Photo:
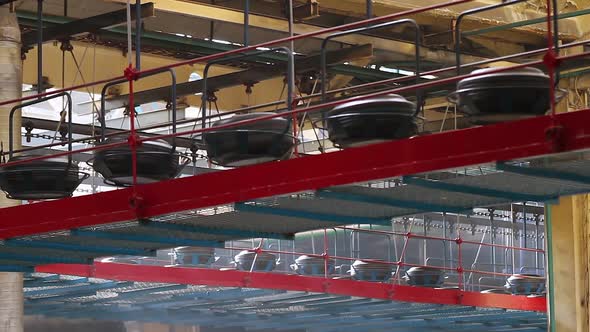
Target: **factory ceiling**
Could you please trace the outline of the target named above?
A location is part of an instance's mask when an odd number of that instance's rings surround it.
[[[144,18],[142,49],[149,63],[160,65],[183,59],[193,58],[239,47],[243,44],[244,27],[243,22],[244,0],[152,0],[155,10],[155,16]],[[508,7],[465,17],[461,29],[465,34],[462,41],[463,63],[469,63],[488,58],[542,48],[546,43],[543,23],[527,24],[543,18],[541,1],[527,1],[526,4]],[[352,45],[372,44],[373,57],[350,62],[351,66],[344,71],[333,68],[341,86],[348,85],[353,76],[356,83],[386,79],[394,76],[382,71],[380,66],[413,71],[414,44],[412,28],[400,26],[391,29],[374,31],[369,35],[352,35],[336,38],[327,46],[333,50]],[[464,10],[496,3],[490,0],[478,0],[466,4],[419,14],[411,17],[419,23],[423,34],[421,49],[423,66],[426,70],[455,65],[452,32],[456,16]],[[307,11],[308,1],[298,1],[296,15],[295,33],[300,34],[316,31],[322,28],[356,21],[366,17],[366,0],[323,0],[317,3],[317,11]],[[250,0],[249,43],[254,44],[288,36],[288,25],[285,13],[285,1],[273,0]],[[81,0],[68,2],[67,17],[64,16],[64,0],[44,0],[45,25],[49,27],[88,17],[123,9],[127,0]],[[120,57],[117,66],[125,62],[126,35],[124,27],[115,26],[72,37],[78,46],[97,44],[114,51],[104,58],[112,62],[112,55]],[[585,33],[580,20],[588,9],[588,0],[560,2],[563,11],[571,16],[560,20],[560,37],[564,43],[581,38]],[[372,10],[375,17],[412,9],[419,5],[409,0],[374,0]],[[34,33],[34,15],[38,1],[20,0],[15,2],[24,32]],[[295,51],[303,55],[318,54],[323,36],[295,42]],[[226,64],[229,72],[260,67],[260,63],[248,60]],[[60,86],[59,70],[52,70],[53,66],[46,66],[48,80],[55,86]],[[25,82],[36,67],[35,61],[25,62]],[[439,0],[423,0],[420,6],[443,2]],[[91,77],[90,67],[81,68],[85,77]],[[248,105],[242,100],[231,104],[232,107]],[[62,59],[43,59],[48,63],[60,63]],[[159,86],[146,84],[137,88],[141,90]],[[192,105],[200,104],[197,97],[187,102]],[[45,52],[46,56],[59,56],[60,52]],[[35,54],[30,51],[27,57],[34,58]],[[276,89],[271,93],[278,96],[280,92]],[[97,67],[105,67],[99,60]]]

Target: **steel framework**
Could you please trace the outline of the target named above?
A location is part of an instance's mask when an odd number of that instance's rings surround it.
[[[291,238],[297,232],[349,224],[387,224],[395,217],[430,211],[463,213],[477,207],[531,200],[546,201],[565,195],[590,192],[590,162],[585,153],[590,147],[590,109],[556,115],[554,101],[551,115],[488,126],[445,132],[283,161],[221,171],[85,196],[0,209],[1,227],[0,270],[27,270],[34,265],[52,263],[90,263],[94,257],[112,254],[151,254],[155,249],[180,245],[221,247],[226,240],[256,237]],[[142,282],[195,283],[223,287],[270,288],[288,291],[311,292],[389,300],[541,311],[545,310],[545,299],[471,293],[460,290],[441,290],[403,286],[392,283],[376,283],[264,273],[99,264],[90,266],[64,265],[38,267],[37,272],[81,275],[85,277]],[[123,75],[112,80],[127,80],[130,90],[128,108],[134,109],[133,85],[136,79],[183,65],[204,62],[285,42],[389,20],[428,10],[465,3],[472,0],[458,0],[270,42],[178,63],[168,67],[137,71],[130,66]],[[319,111],[348,101],[452,83],[472,75],[462,75],[325,103],[259,119]],[[200,129],[139,139],[135,128],[134,112],[130,112],[129,141],[55,154],[66,155],[129,144],[133,151],[143,142],[156,139],[198,134],[223,127]],[[549,46],[544,60],[496,70],[496,72],[533,65],[546,65],[551,77],[562,62],[584,60],[590,53],[561,56],[555,54],[549,27]],[[0,103],[4,105],[111,81],[106,80]],[[392,180],[400,180],[404,185],[391,188],[368,186],[368,182]],[[467,243],[460,235],[456,238],[429,238],[454,243],[460,248]],[[483,272],[464,269],[460,256],[458,266],[451,268],[461,275],[466,272]],[[481,170],[483,165],[490,172],[466,173],[475,165]],[[411,238],[430,239],[410,232],[404,235],[407,243]],[[390,262],[398,267],[415,266],[404,262]],[[254,121],[243,121],[222,127],[240,126]],[[331,257],[326,250],[321,256],[327,260]],[[135,158],[132,177],[136,177]],[[436,178],[443,172],[447,177]]]
[[[427,331],[435,327],[444,331],[483,329],[487,331],[502,331],[509,327],[530,331],[546,328],[544,299],[532,298],[513,301],[510,296],[489,294],[484,297],[473,298],[470,293],[459,293],[447,290],[426,290],[423,294],[405,286],[390,287],[382,284],[367,283],[355,284],[342,280],[326,283],[322,279],[290,276],[272,276],[262,273],[249,274],[234,271],[216,272],[202,269],[168,268],[114,264],[98,264],[93,268],[82,266],[40,266],[39,271],[61,270],[79,277],[42,273],[29,274],[25,281],[26,313],[41,314],[53,317],[134,320],[146,322],[169,322],[175,324],[193,324],[216,327],[246,327],[253,330],[266,329],[306,329],[310,331],[333,331],[366,328],[377,331],[410,328]],[[514,310],[479,308],[473,306],[493,307],[499,303],[514,305]],[[159,280],[164,275],[170,284],[162,284]],[[376,299],[366,298],[367,293],[372,293]],[[401,301],[418,302],[424,303],[406,303]]]

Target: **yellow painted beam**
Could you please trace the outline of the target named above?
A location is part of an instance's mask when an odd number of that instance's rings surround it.
[[[218,7],[203,3],[177,0],[153,0],[156,10],[156,20],[158,11],[173,13],[186,16],[195,17],[236,24],[243,24],[243,13],[239,11]],[[332,40],[353,45],[368,44],[372,44],[375,49],[383,50],[395,54],[406,56],[414,56],[415,49],[412,43],[382,38],[359,35],[347,35]],[[283,32],[288,32],[288,22],[284,19],[252,14],[249,19],[250,27]],[[454,54],[450,52],[442,50],[433,50],[424,48],[421,50],[423,59],[446,64],[455,64]],[[294,34],[303,34],[320,31],[321,27],[303,23],[295,23],[294,28]],[[464,56],[464,62],[474,62],[484,59],[480,57]],[[106,1],[120,3],[126,3],[126,0],[104,0]],[[313,38],[318,38],[323,39],[326,35],[320,35]]]
[[[464,31],[480,29],[538,17],[544,13],[523,5],[516,5],[464,17],[462,25]],[[483,0],[479,0],[463,4],[421,13],[411,16],[421,24],[442,28],[451,27],[451,22],[458,14],[467,9],[481,7],[497,3],[497,1]],[[546,28],[542,23],[538,25],[515,28],[509,30],[485,34],[486,37],[496,38],[505,42],[518,43],[525,41],[532,43],[541,43],[545,40]],[[407,0],[373,0],[373,12],[375,16],[381,16],[440,3],[440,0],[422,0],[418,2]],[[362,17],[366,11],[366,0],[321,0],[320,10],[339,13],[345,15]],[[566,40],[573,40],[578,32],[575,22],[571,19],[561,20],[560,30]]]
[[[120,76],[127,65],[127,57],[119,50],[112,48],[79,42],[73,42],[75,56],[83,74],[84,82],[90,82]],[[237,109],[246,105],[259,104],[278,100],[282,86],[282,77],[255,84],[252,95],[248,96],[245,92],[245,86],[240,86],[224,89],[217,93],[219,107],[223,110]],[[56,87],[62,87],[62,53],[58,44],[44,44],[43,49],[43,76],[49,77],[49,83]],[[37,76],[37,53],[35,48],[27,53],[23,66],[23,82],[27,84],[36,84]],[[83,81],[71,54],[66,53],[65,72],[65,87],[81,84]],[[169,76],[162,74],[137,81],[135,87],[136,92],[170,84]],[[145,69],[157,67],[173,63],[178,60],[165,57],[147,54],[142,54],[142,67]],[[204,66],[199,63],[192,66],[183,66],[176,68],[177,81],[180,83],[188,81],[189,76],[193,71],[202,75]],[[222,66],[213,66],[210,71],[210,76],[222,75],[236,70],[235,69]],[[200,106],[200,97],[194,96],[187,96],[186,101],[189,105]],[[99,94],[103,86],[98,86],[87,89],[92,92]],[[128,92],[128,86],[124,84],[119,86],[121,95]]]

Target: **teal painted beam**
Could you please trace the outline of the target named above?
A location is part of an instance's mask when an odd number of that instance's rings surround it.
[[[292,240],[294,235],[267,232],[263,232],[242,230],[219,228],[206,227],[197,225],[183,224],[175,224],[148,220],[140,223],[139,227],[149,229],[158,229],[164,231],[178,231],[188,233],[214,235],[225,236],[238,239],[257,238],[266,238]]]
[[[127,241],[151,243],[161,245],[163,248],[170,245],[175,246],[189,246],[212,247],[220,248],[224,246],[224,243],[219,241],[209,241],[197,240],[186,238],[159,236],[148,235],[150,234],[134,233],[111,232],[105,231],[96,231],[76,229],[71,231],[71,235],[75,236],[105,239],[117,241]]]
[[[9,239],[10,240],[5,240],[4,245],[12,247],[37,248],[42,249],[51,249],[76,252],[77,253],[85,253],[99,255],[121,255],[144,256],[155,256],[155,250],[149,250],[103,246],[97,246],[78,244],[74,244],[40,240],[31,240]]]
[[[389,224],[392,220],[389,218],[372,218],[351,216],[320,213],[302,210],[289,209],[285,209],[278,207],[271,207],[267,206],[236,203],[236,208],[238,211],[272,215],[313,220],[320,222],[326,222],[333,223],[334,225],[357,224]]]
[[[507,199],[513,201],[545,201],[549,199],[554,199],[555,197],[551,196],[530,194],[524,193],[506,191],[474,186],[462,184],[451,183],[443,181],[437,181],[404,175],[403,180],[404,183],[426,188],[441,190],[452,192],[456,192],[481,196]]]

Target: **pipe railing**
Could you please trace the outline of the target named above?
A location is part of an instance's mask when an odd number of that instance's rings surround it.
[[[8,166],[59,156],[68,156],[74,153],[78,153],[121,146],[129,144],[134,152],[138,144],[150,141],[169,138],[173,139],[179,136],[192,135],[209,131],[236,127],[277,117],[291,116],[295,117],[297,114],[312,112],[336,106],[344,103],[396,93],[415,91],[443,84],[454,83],[465,78],[478,76],[483,74],[461,75],[419,83],[419,79],[422,74],[418,72],[414,76],[418,83],[413,85],[393,88],[345,99],[327,102],[303,108],[289,110],[293,103],[288,103],[288,111],[282,113],[269,115],[254,119],[240,121],[219,126],[140,138],[135,138],[134,114],[132,110],[130,115],[131,127],[129,142],[106,144],[89,148],[36,157],[4,164]],[[348,29],[358,29],[352,31],[359,31],[401,23],[409,22],[412,20],[403,20],[382,24],[376,26],[372,24],[426,11],[466,3],[473,0],[458,0],[370,19],[314,32],[263,43],[199,58],[175,63],[171,65],[141,71],[137,71],[130,67],[125,72],[124,76],[115,78],[115,82],[128,82],[130,90],[128,108],[134,109],[133,90],[133,82],[139,78],[154,75],[163,71],[170,71],[174,68],[183,65],[188,65],[200,62],[215,63],[217,59],[226,58],[230,55],[243,53],[237,57],[245,57],[244,52],[282,43],[320,35],[341,30],[334,35],[346,34]],[[494,69],[485,74],[501,72],[529,66],[546,64],[552,77],[558,62],[589,56],[590,51],[578,54],[554,57],[540,61],[533,61],[508,67]],[[61,93],[72,89],[73,87],[8,101],[0,102],[0,106],[8,104]],[[106,80],[77,86],[77,88],[103,83],[112,84]],[[546,54],[552,54],[553,44],[549,42]],[[547,20],[550,28],[552,15],[548,10]],[[549,29],[547,36],[551,37],[553,32]],[[134,163],[133,169],[134,175],[137,169]],[[554,93],[552,93],[552,104],[554,104]],[[506,4],[515,3],[519,0],[515,0]],[[417,60],[419,63],[419,54],[417,50]],[[293,96],[288,94],[287,101]],[[292,67],[292,61],[288,61]],[[104,130],[101,135],[105,135]],[[101,121],[104,127],[104,121]]]
[[[347,226],[340,226],[323,229],[323,248],[321,253],[316,252],[309,244],[307,240],[294,239],[293,250],[279,248],[275,249],[269,242],[262,239],[252,246],[236,245],[228,242],[225,247],[215,251],[215,256],[224,256],[243,251],[254,253],[256,257],[250,266],[242,266],[247,272],[298,273],[305,275],[313,274],[308,271],[297,271],[294,266],[290,266],[291,261],[295,262],[296,256],[304,256],[323,260],[323,271],[319,274],[313,272],[314,276],[327,279],[338,278],[348,278],[366,281],[366,277],[353,277],[352,272],[355,260],[378,265],[382,265],[387,273],[383,280],[372,280],[386,283],[405,284],[407,270],[414,267],[435,269],[443,272],[445,276],[452,277],[457,280],[448,281],[438,286],[447,287],[458,287],[463,290],[475,290],[494,289],[499,288],[496,284],[515,274],[530,273],[530,266],[518,266],[515,270],[495,272],[491,270],[490,264],[484,262],[476,263],[472,262],[474,250],[470,250],[466,245],[474,244],[489,248],[494,247],[509,248],[516,251],[546,253],[541,249],[535,249],[467,240],[460,231],[455,238],[420,234],[412,232],[401,232],[378,229]],[[341,254],[346,252],[346,248],[342,248],[338,256],[338,233],[346,235],[348,231],[360,233],[403,238],[404,242],[401,256],[392,261],[389,254],[386,259],[375,259],[374,254],[362,253],[358,257],[352,252],[349,256]],[[455,246],[458,256],[452,262],[442,256],[438,257],[431,255],[425,264],[418,264],[419,257],[409,257],[407,248],[416,241],[444,241]],[[277,255],[287,260],[282,269],[271,267],[262,269],[255,267],[256,259],[263,253]],[[391,247],[384,243],[375,241],[370,252],[392,251]],[[206,264],[200,266],[206,268],[228,268],[227,260],[217,260],[216,263]],[[533,270],[541,276],[529,276],[533,279],[544,280],[544,269]],[[312,248],[295,250],[295,242],[300,248],[303,242],[307,243],[304,247]],[[467,261],[465,258],[467,251],[471,253]],[[319,267],[317,260],[312,263],[315,267]],[[487,278],[491,283],[482,283]],[[465,278],[469,273],[471,278]]]
[[[286,112],[258,117],[259,118],[245,120],[212,127],[191,130],[168,134],[156,135],[157,136],[139,138],[136,143],[140,143],[189,135],[192,135],[216,130],[236,127],[280,117],[292,116],[303,113],[316,112],[323,109],[330,108],[346,103],[371,98],[378,97],[393,93],[401,93],[450,83],[454,83],[466,78],[474,77],[513,70],[530,66],[540,65],[544,64],[544,60],[538,60],[507,67],[496,68],[485,73],[474,73],[425,82],[414,85],[394,88],[350,98],[332,101]],[[81,153],[96,150],[100,150],[122,146],[128,144],[126,141],[119,143],[107,144],[88,148],[75,150],[72,152],[65,152],[6,163],[6,166],[25,163],[30,161],[46,159],[52,157],[66,156],[72,153]],[[555,58],[558,61],[566,61],[590,56],[590,51],[577,54],[560,56]]]
[[[406,76],[394,78],[347,87],[326,91],[326,94],[332,94],[389,84],[403,82],[415,78],[415,74]],[[534,50],[480,61],[462,65],[462,68],[478,66],[496,62],[509,60],[514,58],[538,55],[549,50],[546,48]],[[272,102],[250,106],[223,112],[222,116],[245,112],[286,103],[285,99]],[[72,140],[72,143],[86,142],[90,139],[104,139],[104,137],[110,137],[129,134],[128,130],[118,130],[118,132],[101,135],[89,136],[82,138]],[[14,153],[26,152],[39,149],[56,147],[64,145],[61,143],[47,144],[14,150]],[[456,66],[452,66],[425,72],[421,74],[423,76],[428,75],[432,75],[449,72],[456,70]],[[561,45],[561,49],[579,46],[590,43],[590,40],[584,40]],[[141,130],[149,130],[162,128],[171,126],[171,123],[164,123],[155,125],[142,127]],[[295,102],[303,100],[321,97],[323,93],[317,93],[309,95],[294,98]],[[177,120],[177,124],[195,123],[194,119]],[[204,120],[208,120],[217,118],[221,115],[207,115]],[[103,81],[96,82],[96,84],[111,83]],[[9,155],[8,150],[1,155]],[[121,81],[126,83],[126,80]]]
[[[322,102],[326,102],[327,69],[326,50],[327,45],[330,40],[350,34],[354,34],[391,27],[404,24],[409,24],[413,27],[414,31],[415,62],[414,66],[415,70],[416,84],[419,84],[420,80],[420,54],[421,30],[416,21],[412,19],[402,19],[391,22],[387,22],[375,25],[372,25],[344,31],[336,32],[326,37],[322,42],[320,51],[321,81],[321,87]],[[420,101],[421,97],[419,91],[417,93],[417,107],[416,113],[417,115],[420,107]]]
[[[319,36],[328,33],[360,27],[364,25],[389,21],[393,19],[399,18],[432,10],[458,5],[475,1],[476,0],[456,0],[447,2],[387,15],[333,27],[327,28],[312,32],[279,39],[261,43],[241,48],[188,60],[178,62],[168,65],[130,73],[125,72],[123,75],[88,83],[78,85],[46,92],[38,94],[0,102],[0,106],[11,104],[50,95],[88,87],[95,85],[102,84],[125,78],[129,80],[134,80],[137,75],[188,65],[205,62],[216,59],[226,57],[230,55],[236,54],[282,44],[292,41]]]

